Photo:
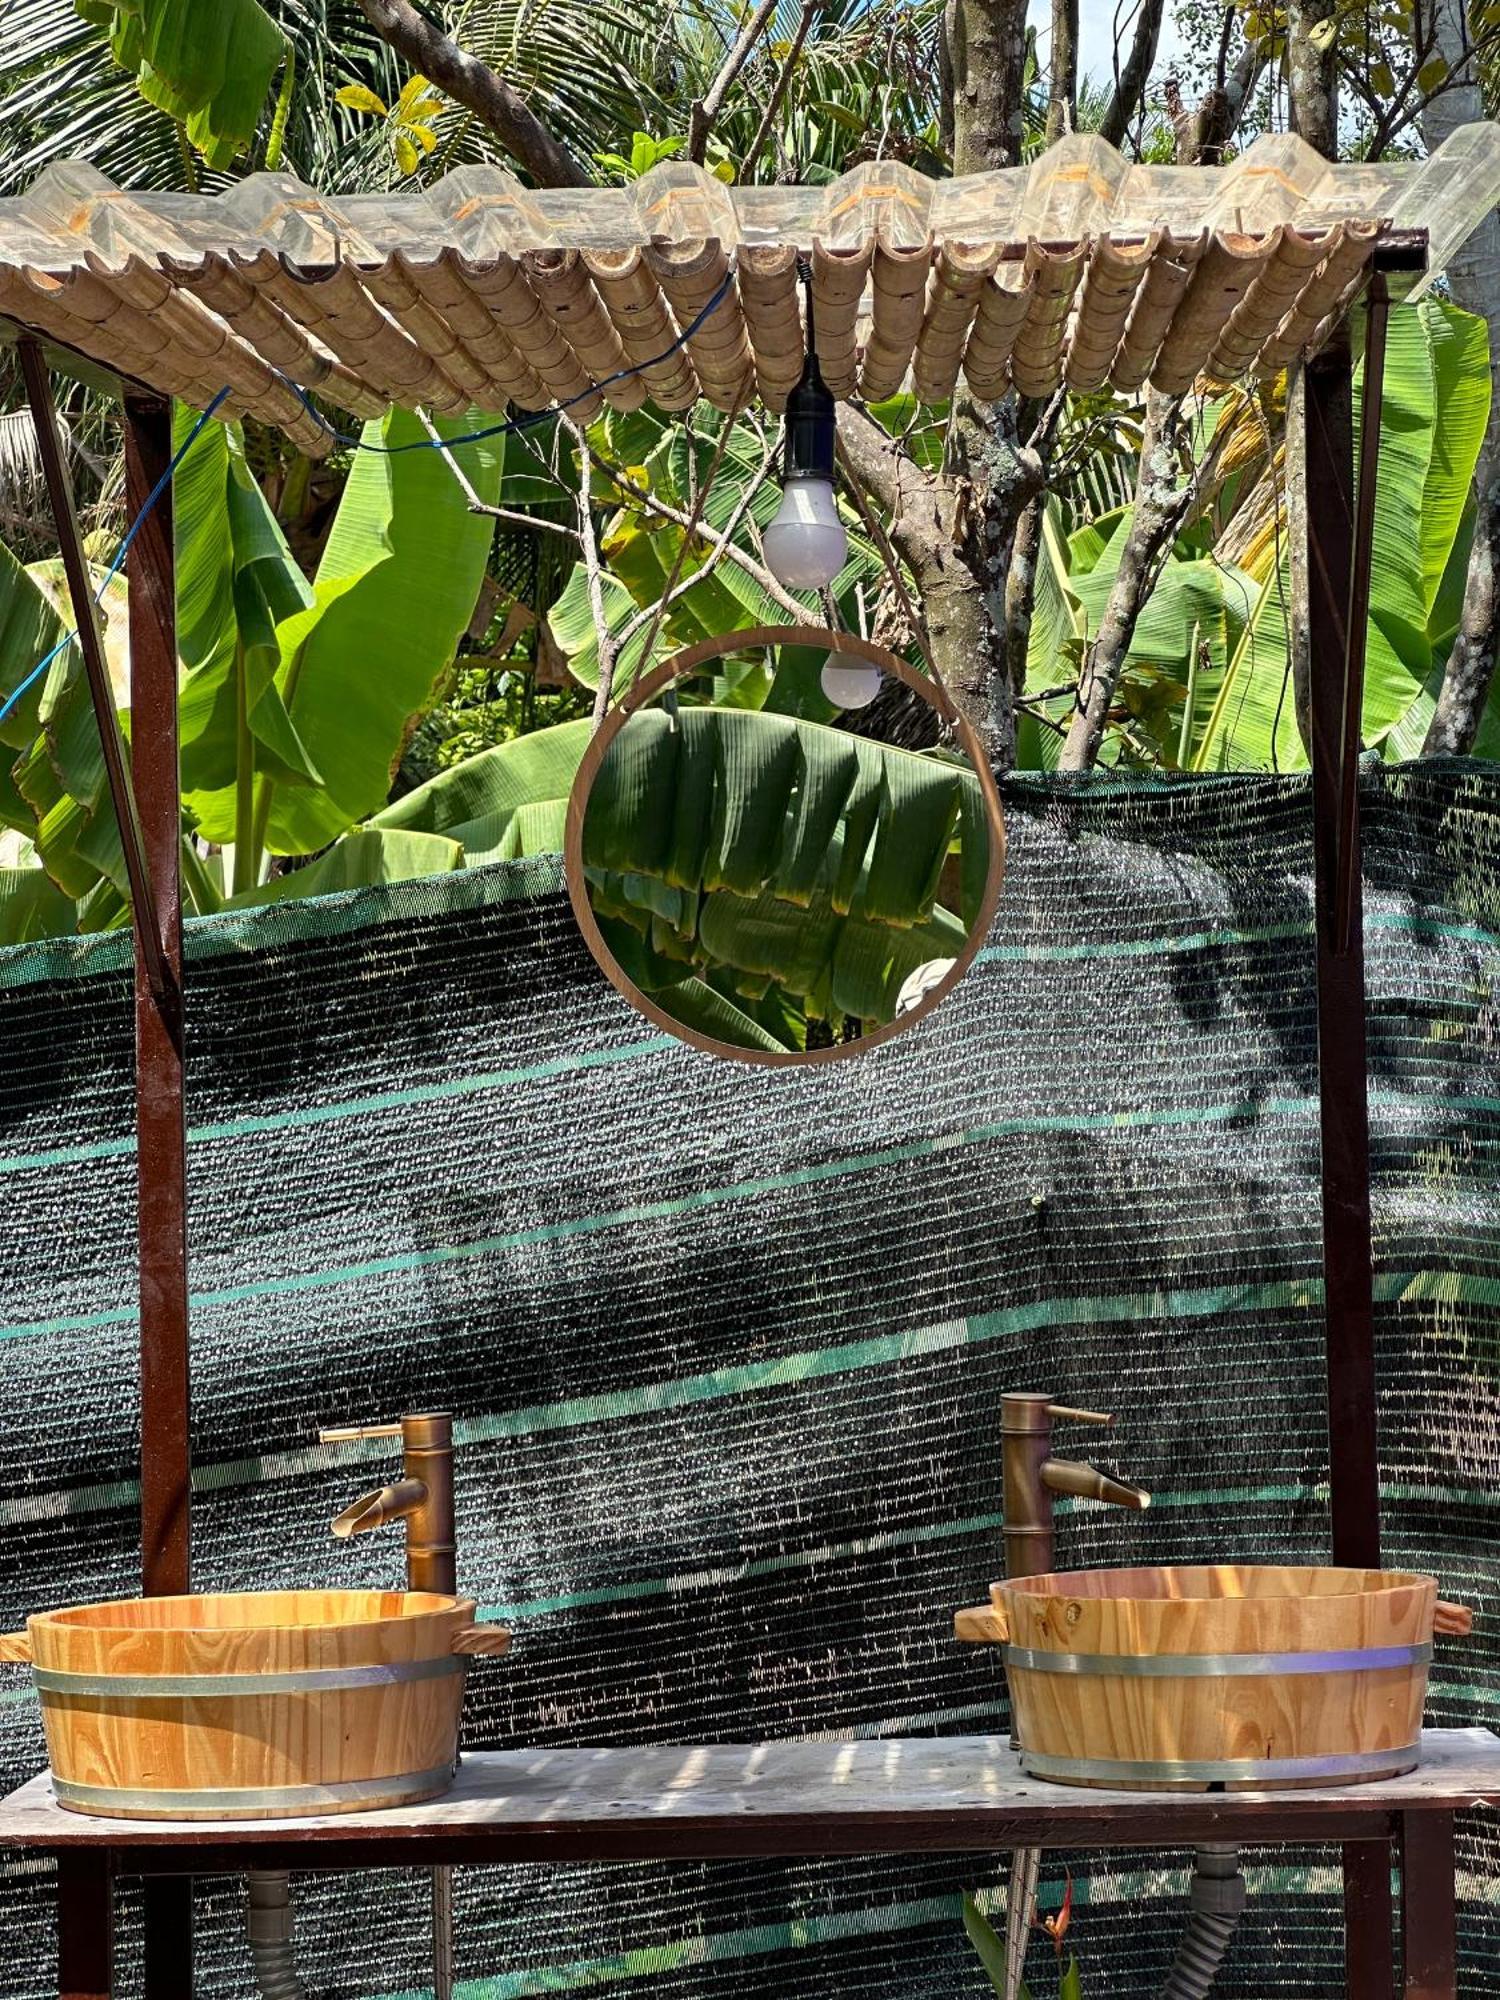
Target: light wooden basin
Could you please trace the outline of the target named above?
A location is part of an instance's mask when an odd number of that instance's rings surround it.
[[[1063,1783],[1127,1789],[1280,1787],[1350,1782],[1396,1775],[1415,1767],[1438,1599],[1436,1580],[1418,1574],[1323,1567],[1222,1565],[1082,1571],[1011,1580],[991,1586],[991,1605],[958,1615],[959,1636],[1003,1645],[1020,1758],[1031,1774]],[[1468,1629],[1462,1608],[1444,1606],[1440,1630]]]
[[[505,1650],[508,1633],[475,1625],[473,1601],[428,1593],[312,1590],[122,1600],[32,1616],[25,1633],[0,1642],[0,1657],[31,1659],[58,1803],[86,1814],[142,1819],[259,1818],[356,1811],[407,1803],[442,1793],[454,1775],[467,1655]]]

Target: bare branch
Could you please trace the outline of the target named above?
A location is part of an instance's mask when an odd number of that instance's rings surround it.
[[[747,21],[704,97],[694,102],[691,108],[689,124],[688,157],[696,164],[703,165],[709,137],[725,98],[775,11],[778,0],[760,0],[760,4]]]
[[[742,163],[741,178],[747,182],[752,179],[762,149],[774,126],[821,0],[803,0],[802,12],[791,42],[782,62],[759,124]]]
[[[723,556],[751,577],[785,610],[797,621],[806,618],[806,607],[784,589],[770,571],[707,522],[699,521],[694,532],[716,548],[722,548]],[[596,458],[597,467],[617,486],[649,511],[686,528],[691,516],[670,505],[634,482],[620,468],[601,458]],[[774,456],[774,447],[767,447],[767,460]]]
[[[640,611],[623,630],[618,643],[618,654],[622,659],[627,645],[648,623],[652,626],[633,671],[637,675],[646,663],[660,623],[668,609],[695,585],[709,577],[727,555],[735,553],[733,539],[753,501],[754,495],[768,474],[774,455],[773,446],[739,497],[722,533],[716,538],[704,563],[691,575],[678,580],[682,562],[696,532],[702,532],[702,524],[685,517],[685,525],[690,521],[664,592],[655,604]],[[719,445],[724,446],[735,419],[727,416]],[[798,622],[806,620],[806,609],[792,601]],[[705,483],[705,494],[712,481],[711,476]]]
[[[612,635],[604,594],[603,572],[591,511],[592,458],[585,429],[566,414],[559,412],[559,422],[572,435],[579,455],[579,485],[577,508],[591,618],[595,628],[598,671],[591,721],[593,733],[601,727],[611,700],[618,649]]]
[[[1138,108],[1142,104],[1158,50],[1165,0],[1142,0],[1128,57],[1123,69],[1117,72],[1114,89],[1099,129],[1102,137],[1117,148],[1122,144]]]
[[[406,0],[358,0],[363,13],[379,35],[411,66],[475,115],[542,187],[589,186],[590,176],[566,148],[548,131],[516,90],[488,66],[469,55]]]
[[[444,439],[426,411],[419,408],[416,413],[431,439],[439,448],[443,462],[448,466],[466,501],[469,513],[524,528],[549,532],[577,541],[581,539],[578,530],[563,523],[485,502],[479,495],[448,442]]]

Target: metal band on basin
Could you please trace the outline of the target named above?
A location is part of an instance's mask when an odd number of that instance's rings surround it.
[[[34,1683],[40,1691],[68,1696],[123,1700],[218,1699],[274,1693],[305,1694],[416,1682],[464,1673],[468,1662],[465,1656],[444,1655],[422,1659],[336,1668],[235,1674],[153,1675],[97,1674],[33,1667]]]
[[[1431,1641],[1420,1644],[1350,1650],[1243,1654],[1180,1655],[1075,1654],[1008,1645],[1004,1650],[1005,1665],[1027,1671],[1064,1675],[1159,1678],[1178,1678],[1309,1675],[1390,1670],[1429,1664],[1434,1653]]]
[[[59,1805],[94,1815],[216,1820],[273,1816],[314,1816],[321,1812],[390,1808],[436,1795],[452,1782],[455,1765],[449,1762],[426,1771],[335,1782],[259,1788],[182,1789],[166,1790],[96,1786],[51,1777]]]
[[[1019,1753],[1023,1770],[1038,1778],[1100,1783],[1122,1789],[1171,1783],[1269,1783],[1330,1781],[1399,1776],[1417,1767],[1420,1752],[1418,1743],[1370,1752],[1340,1753],[1287,1758],[1200,1760],[1134,1760],[1067,1757],[1031,1751],[1022,1746]]]

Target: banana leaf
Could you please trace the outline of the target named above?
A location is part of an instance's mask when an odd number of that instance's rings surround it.
[[[1489,409],[1488,340],[1484,322],[1442,301],[1428,299],[1391,313],[1379,441],[1379,473],[1373,537],[1363,736],[1395,754],[1407,754],[1430,713],[1443,633],[1451,630],[1451,581],[1462,554],[1468,498]],[[1201,730],[1195,733],[1194,769],[1305,768],[1307,759],[1295,725],[1289,682],[1286,618],[1291,599],[1288,539],[1282,534],[1279,564],[1268,556],[1255,604]],[[1357,421],[1363,363],[1354,383]]]
[[[506,742],[453,766],[370,817],[366,824],[373,828],[401,828],[446,835],[463,846],[469,864],[561,849],[566,801],[592,728],[588,719],[579,719]]]
[[[285,36],[256,0],[74,0],[80,18],[106,31],[116,63],[133,72],[142,95],[185,127],[188,138],[213,168],[225,168],[251,143],[276,70],[289,50]]]
[[[464,866],[464,852],[458,842],[434,834],[362,827],[345,835],[309,864],[226,900],[223,909],[247,908],[454,871]]]
[[[472,514],[450,467],[436,449],[358,453],[314,581],[314,605],[279,624],[280,662],[275,679],[285,710],[323,781],[318,786],[274,783],[267,813],[267,842],[274,853],[316,852],[354,823],[381,809],[413,719],[428,707],[473,613],[493,534],[492,520]],[[455,454],[482,501],[493,504],[502,466],[498,439],[455,447]],[[426,432],[412,413],[397,409],[364,428],[366,443],[394,447],[426,440]],[[474,411],[466,418],[439,418],[438,429],[450,436],[482,426],[489,420]]]
[[[200,433],[174,477],[174,529],[179,653],[185,670],[180,691],[180,733],[183,783],[205,835],[226,841],[235,837],[233,821],[198,794],[227,793],[235,786],[248,751],[248,771],[287,783],[319,785],[322,778],[291,721],[274,678],[280,659],[277,624],[314,605],[313,593],[292,556],[274,514],[246,462],[242,431],[236,424],[212,424]],[[196,414],[179,403],[174,410],[174,442],[180,449]]]
[[[929,916],[964,808],[964,794],[978,784],[967,768],[784,716],[707,708],[683,708],[674,719],[656,708],[634,715],[619,734],[594,783],[584,827],[584,863],[602,871],[656,874],[677,888],[756,895],[763,889],[791,905],[808,905],[838,834],[839,864],[827,891],[834,911],[847,915],[857,887],[870,920],[896,926],[916,924]],[[967,879],[965,918],[973,917],[985,876],[982,867]]]

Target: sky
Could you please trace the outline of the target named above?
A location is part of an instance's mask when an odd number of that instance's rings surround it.
[[[1080,67],[1085,72],[1106,81],[1113,76],[1116,0],[1080,0]],[[1181,46],[1174,19],[1174,9],[1169,4],[1165,11],[1158,53],[1157,72],[1161,73],[1164,65]],[[1043,54],[1050,29],[1051,0],[1030,0],[1029,18],[1043,40]],[[1133,28],[1134,16],[1130,0],[1120,0],[1120,12],[1127,48]]]

